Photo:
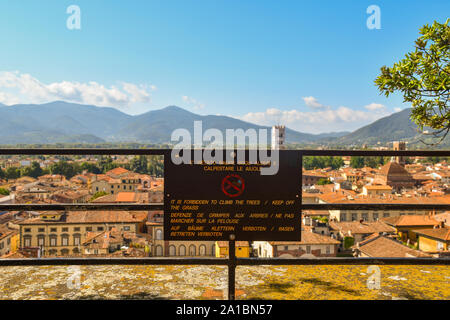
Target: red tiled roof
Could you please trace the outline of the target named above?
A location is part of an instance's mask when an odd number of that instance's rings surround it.
[[[273,245],[277,245],[302,244],[339,244],[340,242],[328,236],[322,235],[311,231],[312,229],[313,228],[307,226],[303,226],[302,229],[303,229],[301,233],[301,241],[273,241],[269,242]]]
[[[118,202],[133,202],[135,201],[136,193],[134,192],[121,192],[117,194],[115,201]]]
[[[442,240],[446,241],[450,241],[450,228],[434,228],[432,229],[428,229],[414,230],[417,234],[427,236],[433,238]]]
[[[76,211],[70,211],[65,214],[65,216],[59,221],[54,222],[50,221],[46,221],[39,218],[33,218],[25,220],[19,223],[25,225],[36,224],[81,223],[131,223],[144,222],[147,218],[147,212],[145,211]]]
[[[388,224],[396,227],[409,226],[434,226],[439,225],[439,222],[427,215],[403,215],[399,216],[382,218],[381,220]]]
[[[372,237],[360,243],[359,246],[355,246],[353,247],[370,257],[428,257],[429,255],[416,250],[410,248],[390,238],[383,236],[379,236],[377,237]]]
[[[357,221],[349,222],[340,222],[330,221],[329,225],[331,229],[338,230],[347,235],[349,231],[353,234],[363,234],[380,233],[384,232],[391,233],[395,232],[394,228],[381,221],[371,222],[362,222]]]
[[[116,167],[118,168],[115,168],[106,172],[106,175],[121,175],[121,174],[129,172],[130,171],[126,169],[121,167]]]

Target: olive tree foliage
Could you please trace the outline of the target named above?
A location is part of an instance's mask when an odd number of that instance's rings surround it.
[[[418,129],[424,134],[424,126],[432,129],[429,134],[439,139],[438,143],[442,141],[450,130],[450,107],[449,103],[450,95],[450,32],[449,19],[444,23],[434,22],[431,26],[427,24],[420,29],[420,36],[415,42],[415,50],[406,54],[404,58],[390,67],[382,66],[380,75],[376,78],[375,82],[380,92],[388,96],[398,90],[403,94],[404,102],[412,103],[411,120],[418,125]]]

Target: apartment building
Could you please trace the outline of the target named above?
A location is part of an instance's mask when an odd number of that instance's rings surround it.
[[[252,245],[255,253],[258,257],[265,257],[270,258],[272,257],[287,258],[299,257],[304,258],[329,257],[335,257],[338,251],[339,241],[328,236],[316,233],[315,233],[313,227],[303,226],[302,229],[301,241],[254,241]]]
[[[43,212],[37,217],[30,218],[18,223],[20,235],[20,248],[24,249],[29,248],[39,248],[41,256],[70,255],[76,255],[81,253],[82,244],[86,239],[87,232],[100,232],[115,229],[121,231],[127,231],[136,233],[144,231],[144,225],[147,218],[147,212],[141,211],[69,211],[67,212]]]
[[[188,256],[192,257],[199,256],[215,256],[215,249],[216,245],[215,241],[169,241],[164,239],[163,212],[156,213],[150,221],[146,221],[147,231],[150,235],[152,244],[151,255],[154,256],[182,256],[180,257]]]
[[[327,194],[320,195],[319,203],[348,203],[371,204],[387,204],[391,203],[406,204],[448,204],[450,201],[450,196],[448,195],[430,197],[417,195],[405,194],[392,194],[384,196],[373,196],[355,195],[351,196],[340,193],[329,193]],[[337,210],[329,210],[330,214],[330,219],[343,222],[348,221],[358,221],[362,220],[368,222],[373,222],[383,218],[400,216],[405,215],[426,215],[430,213],[422,210]]]
[[[120,167],[108,171],[104,174],[99,174],[92,177],[90,183],[90,189],[92,194],[99,192],[105,192],[109,194],[115,194],[119,192],[133,192],[137,190],[141,185],[144,179],[147,181],[148,175],[144,175],[132,172]]]

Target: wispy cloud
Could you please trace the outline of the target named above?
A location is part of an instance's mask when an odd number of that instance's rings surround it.
[[[371,103],[371,104],[364,106],[364,108],[370,111],[379,111],[384,110],[387,108],[384,105],[376,103]]]
[[[256,112],[248,113],[239,118],[245,121],[270,126],[276,123],[284,124],[293,129],[304,132],[317,133],[336,131],[351,131],[392,113],[386,107],[380,104],[373,103],[365,106],[365,109],[358,110],[342,106],[335,108],[330,107],[322,108],[316,108],[312,111],[302,111],[294,109],[290,110],[282,110],[278,108],[270,108],[263,112]]]
[[[137,84],[122,82],[117,85],[107,86],[94,81],[84,82],[63,81],[46,84],[31,75],[25,73],[4,71],[0,73],[0,102],[5,104],[28,103],[41,103],[58,100],[87,104],[92,104],[100,106],[127,107],[135,103],[149,103],[151,100],[151,92],[157,89],[154,85]]]
[[[183,97],[182,95],[182,100],[189,105],[189,107],[193,108],[195,110],[201,110],[205,108],[205,104],[202,103],[198,101],[198,100],[188,96],[184,95]]]
[[[318,101],[315,97],[311,96],[307,96],[309,97],[302,97],[303,100],[307,106],[312,108],[315,109],[321,109],[326,108],[328,107],[324,105],[318,102]]]

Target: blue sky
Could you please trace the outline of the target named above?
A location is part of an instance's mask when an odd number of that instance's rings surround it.
[[[400,96],[386,98],[380,95],[373,83],[382,65],[391,65],[412,48],[420,27],[435,20],[444,22],[450,12],[450,1],[404,1],[299,1],[208,0],[158,1],[21,1],[0,2],[0,36],[2,43],[0,54],[0,102],[9,105],[19,103],[41,103],[56,100],[63,100],[114,107],[129,114],[137,114],[171,105],[177,105],[199,114],[222,114],[262,124],[283,123],[296,130],[313,133],[356,129],[381,117],[405,107]],[[81,11],[81,30],[70,30],[66,27],[67,9],[71,5],[78,5]],[[371,5],[378,5],[381,11],[381,29],[368,30],[366,8]]]

